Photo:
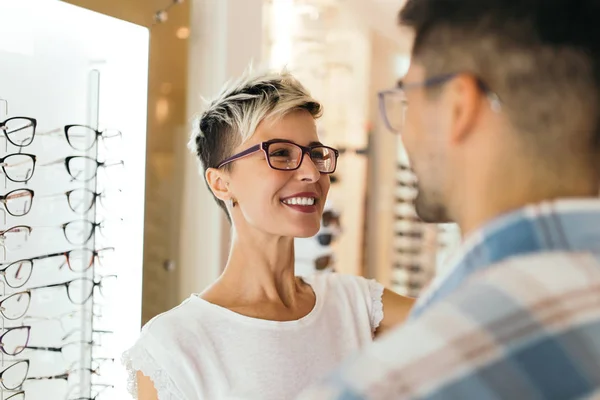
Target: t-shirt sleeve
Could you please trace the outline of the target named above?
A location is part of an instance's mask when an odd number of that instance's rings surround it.
[[[384,315],[382,298],[384,287],[376,281],[359,276],[340,274],[332,274],[331,279],[341,282],[349,298],[366,308],[368,314],[371,331],[373,335],[381,323]]]
[[[155,335],[152,328],[152,320],[142,330],[139,338],[131,348],[123,353],[121,360],[128,373],[128,390],[134,399],[138,399],[137,377],[136,373],[139,371],[151,379],[157,392],[159,400],[182,400],[184,398],[175,385],[169,373],[169,366],[172,363],[171,358],[161,342]]]
[[[371,309],[370,308],[371,324],[372,332],[374,332],[378,329],[380,324],[383,319],[384,315],[383,308],[383,302],[382,300],[384,289],[383,285],[372,279],[368,279],[370,280],[366,280],[368,286],[368,290]]]

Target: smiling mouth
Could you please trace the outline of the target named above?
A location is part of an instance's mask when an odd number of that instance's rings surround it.
[[[305,206],[314,206],[318,200],[314,197],[291,197],[293,198],[288,198],[281,201],[284,204],[288,205]]]

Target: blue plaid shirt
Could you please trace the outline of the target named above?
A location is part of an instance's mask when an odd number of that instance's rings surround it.
[[[304,400],[325,399],[349,400],[418,398],[423,399],[576,399],[600,397],[600,199],[556,201],[530,206],[498,218],[470,236],[460,248],[454,263],[447,274],[436,279],[416,304],[408,322],[361,352],[321,384],[306,391],[300,398]]]

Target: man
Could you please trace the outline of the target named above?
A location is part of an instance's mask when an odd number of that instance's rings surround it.
[[[600,0],[409,0],[400,15],[401,22],[414,28],[413,60],[409,72],[396,89],[381,93],[386,123],[401,135],[419,181],[418,214],[427,222],[457,221],[466,237],[447,274],[437,277],[416,305],[408,322],[359,354],[319,386],[308,390],[301,399],[576,399],[600,396],[600,183],[600,53]]]

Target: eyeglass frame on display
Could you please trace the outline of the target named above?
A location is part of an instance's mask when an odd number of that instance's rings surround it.
[[[97,286],[102,294],[102,281],[106,278],[113,278],[117,279],[119,277],[116,275],[106,275],[101,277],[98,281],[94,279],[86,278],[77,278],[64,282],[52,284],[45,285],[29,288],[30,291],[44,289],[58,288],[64,286],[67,292],[67,296],[70,302],[74,305],[82,305],[86,303],[93,296],[94,290]],[[92,286],[90,291],[87,297],[81,302],[74,302],[69,291],[69,287],[72,283],[77,281],[88,281],[92,282]]]
[[[15,356],[19,354],[24,351],[28,344],[30,339],[31,326],[21,325],[23,326],[11,327],[3,327],[4,332],[0,336],[0,351],[6,355],[11,356]],[[11,332],[17,330],[19,330],[24,328],[27,332],[27,337],[26,341],[24,345],[18,347],[23,347],[18,352],[11,354],[6,351],[4,345],[4,336]]]
[[[6,178],[11,181],[17,183],[26,183],[31,180],[34,174],[37,160],[37,156],[32,154],[24,153],[12,153],[0,158],[0,165],[3,171]],[[29,157],[32,161],[31,175],[27,179],[23,180],[18,180],[12,179],[6,171],[6,166],[5,161],[9,158],[15,156],[25,156]]]
[[[37,120],[34,118],[21,116],[17,117],[12,117],[0,122],[0,129],[3,133],[8,142],[9,142],[15,146],[22,148],[31,145],[35,137],[37,125]],[[7,133],[7,128],[6,123],[12,120],[26,120],[30,122],[32,127],[32,132],[31,139],[25,144],[18,144],[13,141],[10,137],[8,131]]]
[[[5,389],[9,391],[13,391],[21,387],[25,381],[30,367],[30,360],[10,360],[15,362],[0,372],[0,384]],[[14,387],[15,388],[10,388],[5,385],[6,380],[4,379],[3,378],[4,373],[8,370],[21,363],[25,363],[27,367],[26,370],[25,374],[20,384]]]
[[[106,168],[114,166],[125,165],[123,160],[112,162],[105,161],[101,162],[96,159],[91,157],[78,155],[79,156],[70,156],[53,161],[41,166],[51,166],[61,164],[63,164],[73,181],[82,182],[88,182],[95,178],[96,178],[99,168]],[[92,176],[87,179],[79,179],[72,174],[70,162],[75,159],[85,159],[91,161],[95,164],[95,168],[93,176]]]
[[[80,151],[87,151],[94,147],[94,145],[98,142],[98,138],[107,139],[103,136],[106,131],[114,131],[119,133],[114,137],[122,137],[122,133],[120,130],[109,128],[101,130],[103,131],[98,130],[86,125],[74,124],[70,124],[63,127],[54,129],[46,132],[40,133],[37,135],[49,135],[60,132],[64,132],[67,142],[72,149]],[[92,143],[89,147],[85,148],[77,148],[71,143],[71,139],[68,131],[73,128],[86,128],[95,133],[94,139]]]
[[[311,153],[314,149],[323,148],[333,152],[333,169],[330,171],[318,171],[322,174],[331,174],[335,172],[337,167],[337,163],[339,156],[339,151],[336,149],[317,142],[312,143],[308,146],[303,146],[289,140],[281,139],[273,139],[271,140],[262,142],[227,158],[219,163],[216,168],[219,169],[228,164],[258,152],[263,151],[267,163],[271,169],[281,171],[294,171],[300,168],[304,159],[304,155],[308,155],[314,165],[318,168],[311,155]],[[268,151],[270,145],[279,143],[288,144],[298,147],[301,151],[301,157],[296,161],[298,165],[294,168],[278,168],[273,166],[271,162],[271,156]]]

